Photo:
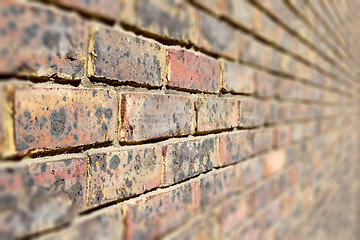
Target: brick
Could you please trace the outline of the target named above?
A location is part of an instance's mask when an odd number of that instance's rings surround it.
[[[267,177],[271,176],[273,174],[285,166],[286,162],[286,154],[285,150],[278,150],[274,152],[272,152],[270,153],[265,156],[264,157],[264,163],[263,161],[264,167],[264,176]]]
[[[163,137],[190,134],[194,132],[195,128],[195,122],[194,101],[192,97],[172,95],[168,95],[147,93],[121,93],[121,124],[119,132],[119,141],[139,141]]]
[[[224,169],[212,172],[198,179],[199,183],[199,188],[197,191],[199,202],[199,209],[202,211],[209,209],[214,206],[218,204],[226,199],[235,192],[238,188],[235,175],[236,175],[235,168],[231,166]]]
[[[195,102],[195,106],[197,113],[197,129],[199,132],[215,130],[216,129],[222,129],[235,127],[238,125],[239,111],[239,101],[235,99],[225,98],[198,97]]]
[[[217,93],[219,91],[221,74],[220,70],[220,62],[204,55],[186,50],[180,49],[175,49],[169,48],[167,51],[168,81],[167,85],[171,87],[201,91],[213,93]]]
[[[240,126],[245,128],[252,127],[260,126],[264,124],[265,118],[265,113],[264,102],[253,99],[245,99],[240,101]]]
[[[243,38],[242,49],[244,49],[244,51],[238,51],[239,55],[238,58],[244,62],[263,67],[265,64],[265,56],[263,51],[264,47],[258,40],[254,38],[250,35],[245,35],[244,33]]]
[[[245,0],[227,0],[226,5],[226,17],[230,19],[234,22],[248,29],[253,29],[254,27],[254,17],[256,9],[249,3]]]
[[[126,202],[124,208],[126,215],[126,222],[125,239],[154,239],[165,233],[170,231],[181,225],[194,215],[196,207],[195,194],[195,187],[194,182],[188,182],[169,189],[164,189],[138,199],[134,199]]]
[[[15,153],[15,149],[13,136],[14,134],[13,129],[14,131],[12,116],[12,105],[13,87],[9,82],[4,84],[0,85],[0,114],[1,112],[0,119],[0,158],[13,155]]]
[[[278,79],[274,76],[264,72],[257,72],[255,79],[255,93],[260,97],[274,97],[276,93],[277,81]]]
[[[238,36],[233,28],[227,24],[201,11],[197,11],[198,26],[197,24],[198,29],[196,45],[201,48],[214,53],[226,56],[232,58],[236,59],[239,49]]]
[[[223,64],[223,86],[222,86],[226,91],[231,92],[238,93],[251,94],[253,93],[255,88],[254,87],[255,76],[256,74],[255,70],[249,67],[233,62],[224,61]]]
[[[252,154],[255,154],[271,149],[271,148],[273,144],[273,133],[272,129],[262,129],[260,130],[255,130],[251,132],[252,136],[251,135],[252,139],[251,143],[252,147]]]
[[[166,77],[166,52],[164,47],[160,44],[151,40],[136,36],[134,34],[115,29],[94,24],[91,28],[91,36],[89,50],[90,54],[88,68],[89,77],[106,80],[110,80],[118,82],[132,82],[154,86],[161,86]]]
[[[237,197],[232,199],[226,203],[223,204],[219,211],[219,217],[221,236],[223,238],[230,232],[239,225],[243,222],[252,214],[253,210],[253,202],[252,195],[242,195],[244,196]]]
[[[165,158],[164,167],[164,185],[170,185],[176,183],[195,176],[199,174],[210,170],[214,167],[218,166],[219,162],[219,138],[212,136],[198,139],[181,141],[177,141],[173,143],[166,144],[163,148],[163,153]]]
[[[64,239],[75,240],[83,238],[86,239],[115,239],[122,240],[123,238],[124,229],[122,217],[121,213],[121,209],[117,206],[113,207],[108,207],[103,210],[98,211],[89,215],[79,217],[74,219],[73,223],[67,228],[53,233],[41,236],[38,240],[59,240]]]
[[[257,212],[264,207],[268,203],[273,199],[274,195],[273,191],[274,187],[274,184],[271,180],[270,182],[268,181],[260,186],[254,190],[254,207],[256,212]]]
[[[267,101],[269,102],[265,102],[265,123],[268,124],[273,124],[279,122],[283,119],[284,111],[283,105],[279,103],[274,101]]]
[[[281,147],[287,145],[291,143],[293,138],[293,126],[289,125],[291,126],[281,126],[274,128],[274,134],[273,132],[274,140],[274,147]]]
[[[125,23],[163,38],[168,38],[185,42],[190,40],[194,41],[195,37],[195,10],[183,0],[178,1],[172,0],[130,0],[122,2],[120,18]]]
[[[89,185],[88,190],[89,198],[88,206],[92,208],[109,202],[133,196],[139,194],[156,187],[159,187],[161,183],[162,173],[162,155],[160,147],[148,146],[141,146],[137,147],[126,147],[118,149],[114,148],[97,150],[93,150],[88,152],[90,158],[89,175]]]
[[[251,135],[249,131],[242,131],[240,132],[228,133],[220,135],[220,165],[222,166],[227,165],[238,162],[246,158],[252,153],[251,142]]]
[[[77,213],[84,209],[86,194],[86,157],[79,155],[68,156],[31,160],[17,164],[13,163],[2,164],[0,171],[1,178],[0,181],[0,196],[1,202],[0,207],[1,211],[0,220],[3,223],[0,228],[0,236],[7,238],[17,238],[40,231],[46,230],[68,222],[74,218]]]
[[[15,137],[16,149],[18,153],[23,154],[33,151],[46,150],[53,150],[61,148],[71,147],[102,142],[111,141],[116,137],[118,101],[115,92],[109,90],[91,89],[69,88],[47,88],[39,87],[25,88],[18,88],[14,90],[14,107]]]
[[[0,27],[3,37],[0,46],[0,74],[17,74],[35,77],[49,77],[73,80],[79,80],[84,77],[85,72],[84,67],[86,63],[87,37],[87,24],[79,18],[71,14],[66,14],[49,9],[28,5],[18,4],[11,1],[2,1],[0,4],[2,11]]]
[[[240,163],[237,167],[237,171],[239,171],[239,179],[241,188],[245,188],[255,183],[261,179],[263,178],[263,163],[262,165],[263,160],[262,157],[255,157]]]
[[[120,3],[119,1],[107,0],[98,1],[80,0],[75,1],[69,0],[47,0],[55,3],[61,6],[63,6],[67,8],[77,9],[82,12],[93,15],[99,16],[99,17],[115,21],[119,17],[120,9]]]

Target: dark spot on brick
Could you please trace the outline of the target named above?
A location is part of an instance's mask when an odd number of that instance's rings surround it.
[[[126,187],[131,188],[131,187],[133,184],[133,182],[131,180],[127,179],[126,179],[125,183]]]
[[[112,109],[110,108],[106,108],[108,109],[104,109],[103,111],[106,118],[109,119],[111,118],[113,113],[112,114]]]
[[[16,22],[12,21],[9,21],[8,24],[8,28],[11,30],[15,30],[17,27]]]
[[[34,185],[35,182],[33,178],[30,178],[26,183],[26,185],[30,187]]]
[[[96,97],[97,93],[95,90],[93,90],[92,95],[94,97]]]
[[[78,135],[76,134],[74,134],[73,137],[77,142],[79,139]]]
[[[64,103],[66,101],[66,97],[64,95],[63,99]]]
[[[88,118],[89,117],[90,117],[91,114],[89,110],[87,113]]]
[[[116,170],[118,166],[120,163],[120,158],[116,155],[114,155],[110,160],[109,167],[114,170]]]
[[[103,122],[101,128],[103,131],[107,131],[108,129],[108,128],[105,122]]]
[[[67,173],[70,174],[71,172],[70,168],[69,170],[68,168]]]
[[[29,145],[25,144],[24,142],[23,144],[21,144],[18,146],[18,150],[22,150],[30,148],[29,147]]]
[[[77,123],[75,122],[73,125],[74,129],[77,129],[78,127]]]
[[[44,162],[42,165],[41,163],[41,172],[46,172],[47,168],[47,166]]]
[[[45,31],[42,38],[43,44],[49,49],[51,49],[57,46],[58,46],[59,40],[60,42],[61,35],[58,33],[57,32]]]
[[[32,143],[35,139],[32,135],[25,135],[24,138],[25,142],[28,143]]]
[[[16,16],[17,15],[19,14],[19,10],[15,7],[17,6],[12,6],[9,8],[10,12],[11,13]]]
[[[47,20],[48,25],[49,24],[53,24],[55,21],[54,13],[52,11],[48,10],[47,12],[46,10]]]
[[[59,137],[64,131],[65,130],[66,118],[66,113],[64,108],[63,107],[58,111],[54,111],[49,115],[50,120],[51,130],[50,128],[51,135]]]
[[[25,110],[24,113],[24,117],[27,118],[25,119],[29,121],[31,119],[31,115],[29,111]]]

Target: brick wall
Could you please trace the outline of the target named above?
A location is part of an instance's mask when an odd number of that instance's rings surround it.
[[[359,2],[355,0],[129,0],[0,0],[0,160],[0,239],[236,239],[356,239],[360,236],[357,232],[359,172],[359,106],[360,94],[359,73]]]

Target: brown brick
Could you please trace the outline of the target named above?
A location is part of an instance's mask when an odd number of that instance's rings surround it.
[[[242,131],[240,132],[228,133],[220,135],[220,165],[222,166],[238,162],[246,158],[252,153],[251,142],[251,135],[249,131]]]
[[[227,0],[226,5],[226,17],[230,19],[237,24],[238,24],[248,29],[253,29],[254,25],[254,16],[256,9],[246,0]]]
[[[219,91],[221,74],[220,71],[220,62],[216,60],[201,54],[192,52],[187,50],[179,49],[173,49],[169,48],[167,57],[168,71],[168,85],[171,87],[201,91],[215,93]]]
[[[285,150],[278,150],[274,152],[272,152],[270,153],[265,156],[264,157],[264,163],[263,161],[264,167],[264,176],[267,177],[271,176],[271,175],[279,170],[285,166],[286,162],[286,154]]]
[[[199,132],[236,127],[238,125],[239,111],[239,101],[235,99],[225,98],[218,98],[202,97],[198,97],[195,103],[197,114],[197,129]]]
[[[28,75],[36,77],[46,77],[63,78],[71,80],[80,80],[85,74],[84,67],[86,63],[87,37],[87,23],[71,14],[67,15],[53,10],[35,6],[18,4],[11,1],[1,1],[0,6],[3,13],[0,18],[0,27],[3,37],[0,43],[0,74],[15,74]]]
[[[265,113],[264,102],[253,99],[245,99],[240,101],[240,126],[243,127],[254,127],[263,125],[265,120]]]
[[[152,146],[141,146],[137,147],[126,147],[118,149],[113,148],[89,151],[90,160],[89,173],[89,201],[88,203],[89,207],[95,207],[102,204],[120,199],[125,198],[139,194],[156,187],[159,187],[161,183],[162,173],[162,161],[161,148]]]
[[[187,183],[179,185],[175,187],[164,189],[143,197],[126,202],[124,209],[126,213],[126,224],[127,228],[125,233],[126,239],[154,239],[167,232],[181,225],[194,215],[196,207],[195,194],[195,187],[194,182]]]
[[[262,179],[263,175],[263,162],[262,157],[257,157],[241,162],[237,167],[238,172],[239,170],[239,179],[241,188],[245,188],[255,183],[261,179]]]
[[[244,33],[243,38],[243,43],[242,47],[243,51],[238,51],[239,55],[238,58],[247,63],[248,63],[263,67],[265,64],[265,60],[264,47],[262,43],[261,43],[256,39],[250,35],[245,35]]]
[[[121,12],[120,17],[122,21],[137,28],[151,33],[164,38],[168,38],[187,42],[190,40],[194,41],[195,37],[195,10],[183,0],[178,1],[170,0],[128,0],[126,1],[122,1]]]
[[[0,157],[5,156],[13,155],[15,153],[15,149],[13,136],[13,132],[14,126],[13,128],[12,111],[12,106],[11,99],[12,101],[13,91],[12,87],[9,83],[5,83],[0,86],[0,141]]]
[[[72,0],[47,0],[68,8],[78,9],[79,10],[88,14],[99,16],[103,18],[111,20],[115,20],[119,17],[120,9],[120,1],[106,0],[97,1],[81,0],[74,1]]]
[[[88,71],[89,76],[100,79],[122,82],[128,81],[143,84],[155,86],[160,86],[166,77],[166,51],[162,45],[149,39],[142,38],[135,35],[118,29],[114,29],[94,24],[91,29],[90,52]]]
[[[2,212],[0,215],[0,221],[3,223],[0,228],[0,235],[6,238],[15,238],[52,228],[65,223],[73,219],[78,212],[84,209],[85,205],[86,187],[86,158],[80,155],[76,156],[61,156],[54,158],[38,159],[16,164],[10,163],[3,164],[0,169],[0,197],[1,201],[0,208]]]
[[[70,88],[47,88],[36,87],[32,88],[17,88],[14,92],[14,113],[16,150],[22,154],[32,151],[56,149],[91,144],[99,142],[112,141],[116,135],[118,104],[117,98],[115,92],[109,90]]]
[[[279,103],[274,101],[267,101],[269,102],[264,102],[265,104],[265,123],[269,124],[273,124],[278,122],[282,120],[283,119],[284,109],[282,105],[282,104]]]
[[[193,0],[196,4],[204,8],[205,8],[214,13],[217,15],[222,15],[225,13],[225,9],[227,2],[226,4],[226,0],[207,0],[203,1],[199,0]]]
[[[223,64],[223,86],[222,86],[225,90],[230,92],[239,93],[252,94],[254,91],[255,70],[249,67],[242,65],[239,64],[235,62],[224,61]]]
[[[287,145],[291,143],[293,138],[293,126],[289,125],[291,126],[281,126],[274,128],[274,134],[273,132],[274,142],[274,147],[281,147]]]
[[[114,207],[108,207],[102,210],[97,211],[88,215],[75,218],[73,222],[69,227],[59,231],[55,231],[54,233],[43,235],[38,239],[45,240],[57,240],[66,239],[70,240],[85,239],[113,239],[122,240],[124,232],[123,219],[122,220],[121,210],[118,205]]]
[[[236,59],[239,51],[239,47],[238,36],[233,28],[229,25],[201,11],[197,11],[198,27],[198,31],[196,45],[208,51]]]
[[[277,79],[276,77],[267,73],[261,72],[257,72],[255,79],[255,92],[258,96],[263,97],[274,97],[276,93]]]
[[[167,144],[163,147],[163,151],[165,159],[164,182],[165,185],[170,185],[184,180],[190,178],[199,174],[210,170],[214,167],[217,167],[219,163],[219,138],[212,136],[206,137],[192,140],[178,141],[171,143]]]
[[[195,124],[194,101],[192,97],[146,93],[121,93],[121,124],[119,132],[120,141],[139,141],[169,136],[174,136],[194,133]]]
[[[257,153],[265,151],[271,149],[271,148],[273,144],[273,133],[272,129],[262,129],[258,130],[254,130],[250,133],[252,133],[252,143],[251,141],[252,147],[252,154],[257,154]]]

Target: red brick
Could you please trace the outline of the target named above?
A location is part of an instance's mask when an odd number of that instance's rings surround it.
[[[235,30],[229,25],[224,22],[217,19],[201,11],[197,11],[197,18],[198,28],[196,45],[201,48],[214,53],[230,57],[231,58],[237,58],[237,54],[239,51],[238,35],[237,35]]]
[[[99,16],[103,18],[111,20],[115,20],[119,17],[120,9],[120,3],[119,1],[107,0],[96,1],[82,0],[75,0],[77,1],[69,0],[47,0],[68,8],[78,9],[79,10],[88,14]]]
[[[239,101],[235,99],[225,98],[198,97],[195,103],[197,114],[197,129],[199,132],[208,131],[219,129],[231,128],[238,126],[239,110]]]
[[[1,206],[2,212],[0,216],[0,221],[3,223],[0,228],[0,235],[7,238],[16,238],[55,227],[68,222],[74,218],[77,213],[84,209],[85,205],[86,191],[86,158],[80,155],[76,156],[62,156],[51,158],[31,160],[16,164],[10,163],[2,165],[0,171],[0,190]]]
[[[111,80],[119,82],[125,82],[127,81],[154,86],[161,86],[166,77],[166,52],[163,46],[149,39],[142,38],[135,35],[118,29],[114,29],[94,24],[91,29],[91,38],[89,46],[90,52],[88,71],[89,77],[106,80]]]
[[[291,143],[293,138],[293,126],[291,125],[287,126],[281,126],[274,128],[274,134],[273,132],[274,142],[274,147],[281,147],[287,145]]]
[[[162,155],[160,147],[148,146],[142,146],[138,147],[126,147],[118,149],[114,148],[88,151],[90,157],[89,176],[89,185],[88,190],[89,198],[88,207],[95,207],[102,204],[136,195],[156,187],[159,187],[161,183],[162,173]]]
[[[137,28],[164,38],[168,38],[187,42],[190,40],[194,41],[195,37],[195,10],[183,0],[178,1],[138,0],[121,1],[121,12],[120,17],[122,21]]]
[[[14,112],[16,149],[21,154],[33,151],[57,149],[62,148],[71,147],[101,142],[112,141],[116,135],[118,102],[115,92],[109,90],[91,89],[69,88],[44,88],[40,87],[28,88],[15,88],[14,95]]]
[[[249,67],[233,62],[224,61],[223,64],[223,86],[222,86],[226,91],[231,92],[237,93],[252,94],[254,91],[255,70]]]
[[[219,138],[212,136],[191,140],[185,140],[177,141],[173,143],[166,144],[163,148],[163,153],[165,158],[164,167],[164,185],[170,185],[176,183],[195,176],[199,174],[210,170],[214,167],[218,166],[219,162]]]
[[[220,135],[220,165],[222,166],[238,162],[248,157],[252,153],[251,142],[251,133],[248,131],[240,131],[242,132],[226,133]]]
[[[263,175],[263,163],[262,165],[263,160],[262,157],[254,157],[256,158],[252,158],[240,163],[237,167],[237,169],[239,172],[239,179],[241,188],[245,188],[255,183],[261,179],[262,179]]]
[[[125,239],[154,239],[165,233],[170,231],[181,225],[194,215],[196,207],[195,194],[195,187],[194,182],[190,182],[174,187],[158,191],[149,195],[144,196],[139,199],[135,199],[125,202],[124,208],[126,215],[126,222]]]
[[[273,133],[272,129],[263,129],[259,130],[254,130],[250,133],[252,133],[252,143],[251,141],[252,147],[252,154],[255,154],[271,149],[271,148],[273,144]]]
[[[50,9],[28,5],[24,5],[8,1],[2,1],[0,4],[3,14],[1,16],[0,27],[4,36],[0,44],[0,74],[17,74],[38,77],[46,77],[63,78],[71,80],[80,80],[85,74],[84,67],[86,63],[87,37],[87,23],[72,14],[66,14]]]
[[[274,76],[267,73],[261,72],[257,72],[255,79],[255,93],[260,97],[274,97],[278,79]]]
[[[133,142],[163,137],[190,134],[194,132],[195,126],[195,122],[194,101],[192,97],[182,96],[147,93],[121,93],[121,124],[119,132],[119,141],[129,141]]]
[[[66,239],[70,240],[85,239],[116,239],[121,240],[123,239],[124,231],[123,221],[121,213],[121,209],[117,206],[113,207],[108,207],[102,210],[97,211],[88,215],[82,216],[78,218],[75,218],[71,225],[68,227],[50,234],[42,235],[41,240],[59,240]]]
[[[264,167],[264,176],[267,177],[271,176],[273,174],[278,171],[285,166],[286,162],[286,154],[285,150],[278,150],[274,152],[272,152],[270,153],[265,156],[264,157],[264,163],[263,161]]]
[[[221,74],[220,71],[220,62],[216,60],[201,54],[192,52],[187,50],[179,49],[175,49],[169,48],[167,54],[168,76],[168,81],[167,85],[171,87],[194,90],[215,93],[219,91]]]
[[[264,102],[253,99],[245,99],[240,101],[240,126],[245,128],[252,127],[260,126],[264,124],[265,118],[265,113]]]
[[[213,207],[226,199],[235,192],[238,188],[235,174],[236,176],[235,168],[232,166],[212,172],[198,179],[199,183],[199,188],[197,192],[199,201],[199,207],[201,211],[211,209],[209,208]]]

